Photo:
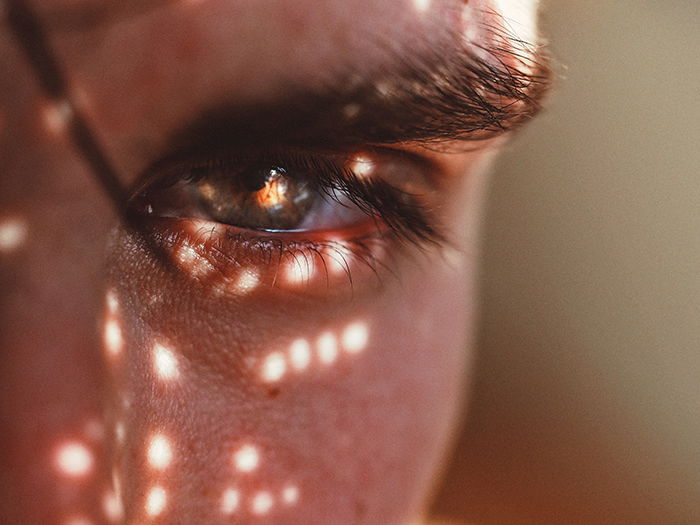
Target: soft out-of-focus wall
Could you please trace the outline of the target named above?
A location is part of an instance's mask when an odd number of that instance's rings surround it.
[[[483,305],[477,378],[468,421],[436,508],[438,516],[460,518],[476,524],[659,524],[700,524],[700,3],[696,0],[654,2],[646,0],[550,0],[545,7],[544,27],[558,61],[566,66],[547,112],[517,138],[499,164],[492,189],[485,230],[482,289]]]

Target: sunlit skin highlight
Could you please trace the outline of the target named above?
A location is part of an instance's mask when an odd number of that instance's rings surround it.
[[[246,473],[250,473],[257,469],[260,461],[258,449],[252,445],[244,445],[233,454],[233,462],[234,466],[239,472]]]
[[[366,323],[362,322],[356,322],[347,326],[342,333],[341,340],[343,349],[348,352],[353,354],[362,352],[367,347],[369,336],[369,331]]]
[[[239,491],[233,488],[227,488],[222,495],[221,502],[220,506],[222,514],[227,515],[231,515],[235,513],[238,509],[240,502],[240,496]]]
[[[0,220],[0,253],[10,253],[20,248],[26,241],[28,233],[28,226],[25,220],[19,217],[11,217]]]
[[[267,514],[271,511],[274,504],[274,498],[269,492],[265,491],[261,491],[253,496],[251,503],[251,513],[258,515],[263,515]]]
[[[329,365],[335,362],[338,356],[339,351],[337,338],[332,332],[327,332],[318,337],[317,343],[317,350],[319,362],[325,365]]]
[[[151,438],[148,449],[147,454],[149,464],[153,469],[160,470],[166,469],[170,464],[173,458],[173,454],[170,442],[163,434],[156,434]]]
[[[282,379],[285,374],[287,367],[285,358],[283,354],[279,352],[274,352],[266,357],[263,363],[262,377],[265,382],[276,382]]]
[[[60,446],[56,453],[56,465],[60,472],[66,476],[73,478],[79,478],[84,477],[91,473],[94,465],[94,459],[93,454],[85,444],[75,441],[71,441]]]
[[[289,357],[292,368],[298,371],[303,371],[309,366],[311,359],[311,348],[307,340],[303,339],[298,339],[293,341],[289,349]]]
[[[153,364],[155,372],[160,379],[164,381],[170,381],[179,378],[179,372],[178,361],[172,350],[159,343],[155,343],[153,347]]]
[[[124,344],[123,334],[118,320],[114,318],[108,318],[105,323],[104,330],[104,344],[107,351],[110,356],[115,357],[121,354]]]

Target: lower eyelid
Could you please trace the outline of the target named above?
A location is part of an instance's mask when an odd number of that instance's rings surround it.
[[[166,255],[183,277],[204,287],[213,295],[237,297],[266,294],[291,294],[309,297],[332,297],[340,295],[355,295],[379,288],[388,265],[389,245],[394,237],[389,233],[379,230],[377,225],[370,219],[364,224],[341,234],[330,235],[326,232],[294,232],[274,233],[254,232],[199,219],[163,218],[147,218],[143,226],[147,234]]]

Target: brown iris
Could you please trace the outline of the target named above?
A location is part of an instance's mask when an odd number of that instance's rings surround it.
[[[201,205],[216,221],[241,227],[262,230],[291,230],[298,228],[319,196],[318,192],[314,191],[309,182],[290,176],[284,168],[275,166],[249,168],[235,183],[228,177],[208,177],[197,183],[194,189]]]

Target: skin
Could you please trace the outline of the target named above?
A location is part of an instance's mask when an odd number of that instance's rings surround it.
[[[488,169],[503,140],[488,140],[465,152],[439,153],[411,143],[399,146],[430,160],[442,218],[451,242],[448,248],[392,248],[391,272],[380,271],[380,278],[358,265],[351,289],[345,276],[331,279],[328,286],[269,285],[268,280],[250,293],[218,293],[211,278],[200,278],[191,263],[173,274],[115,217],[105,196],[73,148],[9,35],[0,32],[3,68],[17,73],[0,79],[1,225],[14,225],[17,242],[5,243],[0,254],[0,311],[2,450],[0,509],[3,523],[151,523],[330,523],[405,524],[422,517],[451,436],[469,366],[479,216]],[[441,10],[461,3],[435,1],[427,7],[410,2],[340,1],[212,0],[172,4],[143,12],[105,2],[82,3],[119,20],[76,29],[66,22],[71,2],[38,3],[78,103],[127,184],[163,153],[170,135],[213,102],[226,98],[253,104],[276,100],[288,83],[320,87],[336,67],[374,67],[389,59],[362,35],[379,33],[405,52],[430,39],[437,25],[449,23]],[[310,342],[312,363],[297,371],[288,359],[283,377],[266,380],[267,357],[285,351],[299,338]],[[535,1],[484,3],[514,18],[532,35]],[[358,351],[348,351],[342,335],[354,323],[367,329],[367,343]],[[238,504],[230,516],[223,513],[222,497],[229,487],[238,491]],[[334,336],[340,343],[338,354],[322,354]]]

